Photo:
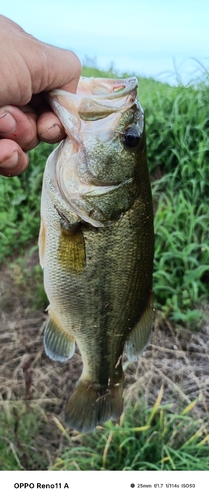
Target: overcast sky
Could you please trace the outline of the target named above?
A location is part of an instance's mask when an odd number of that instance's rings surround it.
[[[15,21],[34,36],[48,43],[73,50],[80,58],[83,63],[87,57],[96,61],[98,68],[107,69],[113,61],[116,69],[121,72],[126,71],[143,76],[150,76],[173,83],[174,62],[183,79],[190,78],[192,73],[198,66],[194,59],[197,59],[209,70],[209,0],[176,0],[171,2],[167,0],[102,0],[47,0],[6,0],[4,6],[0,6],[0,13]]]

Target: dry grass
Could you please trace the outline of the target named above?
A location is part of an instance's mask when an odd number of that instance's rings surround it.
[[[27,296],[14,281],[14,277],[8,269],[2,269],[1,275],[0,296],[0,336],[1,340],[0,363],[0,405],[5,414],[14,413],[14,434],[17,446],[17,432],[18,422],[24,412],[32,411],[40,421],[40,429],[34,440],[33,446],[44,455],[45,468],[50,467],[67,441],[59,431],[55,422],[54,417],[58,416],[61,423],[63,409],[66,398],[73,389],[82,369],[81,357],[77,351],[71,361],[64,363],[53,362],[46,357],[43,346],[43,329],[46,319],[46,314],[41,311],[32,311],[27,304]],[[128,363],[124,355],[124,363],[126,378],[126,384],[124,393],[126,405],[136,400],[143,393],[148,406],[152,407],[155,402],[161,386],[163,385],[164,390],[162,403],[171,403],[171,411],[176,411],[184,408],[195,399],[200,398],[192,411],[195,418],[204,418],[209,415],[209,313],[208,320],[199,332],[192,332],[182,328],[174,329],[170,323],[163,319],[156,313],[152,341],[137,363]],[[73,431],[69,431],[76,444],[77,434]]]
[[[190,404],[195,399],[200,399],[194,409],[194,415],[199,418],[204,418],[207,414],[209,417],[209,324],[205,323],[201,330],[197,332],[192,332],[182,327],[174,329],[170,323],[157,314],[154,326],[154,332],[150,344],[138,362],[133,368],[133,377],[135,380],[126,391],[126,402],[130,401],[138,389],[138,394],[142,389],[148,406],[153,406],[160,388],[163,384],[164,391],[162,403],[172,403],[173,411],[181,411],[186,404]],[[131,366],[128,367],[127,374],[131,370]]]

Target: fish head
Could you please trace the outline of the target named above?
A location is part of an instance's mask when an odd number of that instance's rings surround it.
[[[60,191],[60,195],[64,197],[74,211],[84,220],[95,226],[99,226],[116,219],[133,204],[140,188],[140,180],[146,167],[146,148],[143,110],[137,99],[137,79],[134,77],[126,79],[88,78],[81,77],[78,85],[77,94],[72,94],[60,89],[56,89],[50,92],[48,98],[51,106],[63,125],[67,135],[59,151],[55,156],[56,164],[52,169],[56,176],[56,181]]]

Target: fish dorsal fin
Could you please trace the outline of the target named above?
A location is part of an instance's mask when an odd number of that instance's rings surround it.
[[[152,331],[153,315],[154,311],[153,306],[153,292],[150,292],[149,300],[145,309],[139,321],[132,330],[126,342],[126,352],[127,356],[130,361],[135,361],[138,359],[149,342]]]
[[[73,338],[60,326],[56,320],[56,318],[51,316],[49,311],[50,316],[45,328],[44,333],[44,345],[46,354],[53,360],[62,362],[68,360],[73,356],[75,348],[75,342]]]

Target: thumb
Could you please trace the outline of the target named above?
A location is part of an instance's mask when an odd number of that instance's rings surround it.
[[[28,64],[32,80],[33,95],[45,91],[53,90],[55,88],[61,88],[67,91],[74,93],[76,92],[77,87],[81,72],[81,63],[75,53],[69,50],[60,48],[37,41],[40,47],[40,58],[28,62]]]
[[[45,48],[44,52],[45,54],[45,61],[43,70],[45,74],[45,81],[43,84],[40,82],[40,91],[47,91],[52,90],[56,88],[61,88],[65,90],[70,92],[75,93],[77,88],[78,83],[81,73],[81,63],[75,53],[69,50],[63,49],[56,47],[50,45],[44,44]]]

